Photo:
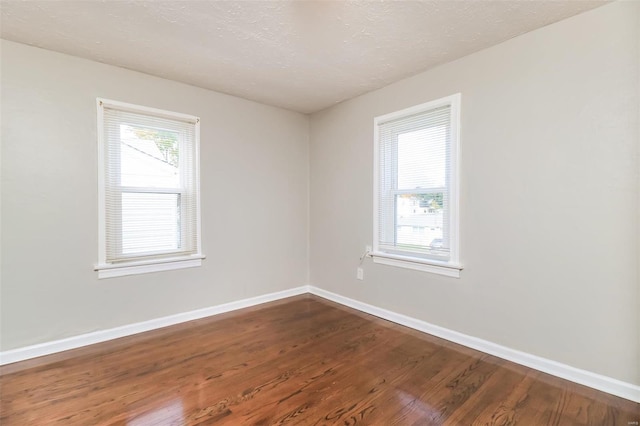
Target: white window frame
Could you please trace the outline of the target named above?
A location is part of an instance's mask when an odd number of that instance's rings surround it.
[[[460,142],[460,115],[461,93],[452,95],[374,118],[374,153],[373,224],[373,250],[371,254],[374,263],[382,264],[434,273],[451,277],[459,278],[462,267],[460,262],[459,225],[459,192]],[[416,257],[406,252],[400,254],[387,252],[381,247],[379,235],[380,214],[380,177],[382,172],[380,161],[380,140],[379,127],[381,123],[431,111],[444,106],[449,106],[451,117],[451,136],[448,148],[450,161],[449,204],[448,216],[446,221],[447,227],[444,233],[448,234],[450,251],[448,260],[426,259],[416,253]],[[408,191],[397,191],[399,193]],[[434,192],[428,190],[424,192]]]
[[[96,98],[97,110],[98,170],[98,237],[99,242],[98,253],[98,263],[93,267],[98,273],[99,279],[138,274],[195,267],[201,266],[202,260],[206,257],[202,254],[201,245],[200,197],[200,162],[199,153],[200,131],[200,119],[195,116],[101,98]],[[106,143],[104,133],[104,120],[105,108],[109,108],[172,120],[187,122],[194,125],[194,162],[193,166],[195,175],[196,219],[197,250],[195,254],[170,256],[146,258],[137,259],[133,255],[131,259],[115,262],[107,262],[107,254],[106,223],[107,219],[106,200],[106,162],[105,153]],[[157,193],[171,193],[182,194],[185,189],[179,188],[170,191],[163,188],[150,188],[136,187],[134,192]],[[186,230],[182,224],[181,238],[185,238]],[[147,257],[153,254],[161,255],[165,253],[145,253]],[[184,164],[179,169],[184,171]],[[123,192],[128,189],[123,187]]]

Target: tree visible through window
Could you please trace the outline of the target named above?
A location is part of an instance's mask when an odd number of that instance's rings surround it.
[[[435,262],[439,265],[457,265],[458,259],[457,167],[458,127],[459,95],[421,105],[384,116],[375,119],[376,133],[376,200],[374,246],[374,260],[385,257],[394,257],[424,262]]]
[[[155,252],[180,250],[182,244],[181,201],[183,191],[179,166],[180,150],[179,133],[174,131],[150,129],[122,123],[120,127],[120,159],[119,176],[113,176],[114,180],[119,179],[122,188],[121,209],[121,242],[123,255],[131,255],[137,253]]]
[[[142,140],[152,140],[162,155],[164,161],[178,168],[178,163],[179,153],[177,135],[175,132],[170,132],[161,130],[145,129],[138,128],[133,130],[136,137]]]
[[[197,158],[199,120],[195,117],[111,101],[99,100],[101,147],[101,178],[104,183],[101,189],[101,246],[100,265],[106,269],[129,265],[133,262],[156,263],[196,258],[200,259],[198,172]]]

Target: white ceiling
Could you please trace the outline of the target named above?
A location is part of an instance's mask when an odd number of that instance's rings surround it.
[[[542,1],[520,0],[340,1],[174,1],[88,0],[66,1],[31,0],[27,1],[0,0],[0,34],[2,38],[94,60],[305,113],[316,111],[516,36],[604,4],[602,0],[554,0]]]

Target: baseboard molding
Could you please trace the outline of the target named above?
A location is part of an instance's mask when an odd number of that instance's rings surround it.
[[[127,325],[110,329],[93,332],[67,338],[0,352],[0,365],[3,365],[78,348],[136,334],[211,316],[257,305],[297,295],[308,293],[308,285],[281,291],[214,306]]]
[[[640,386],[618,380],[613,378],[577,368],[551,360],[516,350],[494,343],[441,327],[410,317],[371,305],[309,285],[309,292],[315,295],[352,308],[431,335],[522,365],[586,386],[636,402],[640,402]]]
[[[0,352],[0,365],[8,364],[78,348],[194,320],[306,293],[310,293],[334,302],[461,345],[583,385],[636,402],[640,402],[640,386],[625,382],[513,349],[494,343],[451,330],[365,303],[312,286],[305,285],[299,287],[232,302],[119,327],[80,335],[2,352]]]

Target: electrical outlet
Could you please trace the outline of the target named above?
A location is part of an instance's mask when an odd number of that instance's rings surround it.
[[[359,280],[363,280],[364,278],[364,272],[362,267],[358,267],[357,270],[357,279]]]

